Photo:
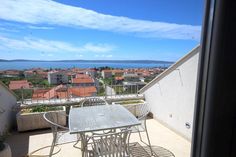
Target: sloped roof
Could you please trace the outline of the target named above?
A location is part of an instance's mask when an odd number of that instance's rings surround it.
[[[197,46],[191,50],[188,54],[183,57],[171,66],[159,75],[146,85],[138,91],[138,92],[142,94],[143,93],[148,89],[151,87],[163,78],[169,74],[173,71],[178,67],[184,63],[188,60],[193,56],[199,52],[200,50],[200,45]]]
[[[116,69],[111,71],[114,73],[124,73],[124,70]]]
[[[19,80],[17,81],[10,81],[9,87],[11,90],[25,88],[30,88],[30,85],[28,81],[26,80]]]
[[[87,96],[92,96],[92,94],[97,92],[96,88],[93,86],[89,86],[91,87],[76,88],[69,88],[69,92],[73,95],[80,96],[80,97]]]
[[[85,74],[76,74],[76,78],[90,78],[90,76]]]
[[[94,80],[92,78],[88,77],[86,78],[74,78],[72,79],[72,83],[94,83]]]

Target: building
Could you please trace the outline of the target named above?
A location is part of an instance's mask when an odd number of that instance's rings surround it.
[[[45,99],[49,99],[53,97],[47,97],[47,93],[48,93],[50,89],[36,89],[33,91],[32,100],[40,100],[43,99],[41,100]]]
[[[22,88],[25,89],[29,89],[31,87],[31,83],[26,80],[20,80],[18,81],[10,81],[9,87],[11,90],[22,89]]]
[[[97,74],[97,73],[96,69],[87,69],[89,70],[85,70],[85,74],[89,75],[90,77],[95,78],[95,77]]]
[[[112,70],[112,74],[116,77],[122,77],[124,75],[124,71],[123,70],[115,69],[117,70]]]
[[[38,77],[40,77],[44,79],[47,79],[48,77],[48,73],[44,71],[38,71],[36,72]]]
[[[97,89],[93,86],[89,86],[91,87],[78,87],[80,88],[76,87],[73,87],[68,89],[68,92],[71,97],[83,97],[96,96],[97,92]]]
[[[69,87],[69,88],[62,85],[60,85],[58,86],[53,88],[47,89],[38,89],[34,90],[34,92],[32,98],[34,100],[41,100],[58,99],[66,99],[80,97],[96,96],[97,94],[97,90],[94,86],[84,87]]]
[[[76,74],[74,78],[92,78],[88,75],[83,73],[80,73]]]
[[[102,70],[102,73],[101,74],[104,79],[109,78],[113,77],[112,76],[112,70]]]
[[[122,84],[123,80],[124,82],[124,77],[120,76],[115,76],[115,83],[118,84]]]
[[[52,72],[48,72],[48,80],[49,84],[64,84],[68,83],[68,77],[64,72],[54,71],[50,71]]]
[[[129,82],[140,82],[139,76],[136,74],[125,74],[124,77],[124,81]]]
[[[124,78],[123,84],[125,89],[131,91],[136,91],[142,88],[146,85],[146,83],[140,80],[140,76],[139,76],[136,74],[126,74],[125,73]]]
[[[87,75],[83,74],[78,74],[77,73],[76,78],[72,78],[71,81],[72,85],[75,86],[80,86],[84,87],[89,86],[95,86],[95,82],[94,79]]]
[[[20,71],[16,70],[6,70],[3,75],[5,77],[18,77],[20,75]]]
[[[31,70],[26,70],[28,71],[24,71],[24,75],[27,79],[27,77],[31,77],[35,75],[37,73],[35,71]]]
[[[67,88],[66,88],[62,85],[58,85],[58,86],[52,88],[44,89],[35,89],[33,92],[32,99],[34,100],[38,100],[42,99],[42,100],[46,99],[59,98],[65,98],[69,95],[66,95],[67,91]],[[64,89],[66,89],[66,92],[65,91]]]

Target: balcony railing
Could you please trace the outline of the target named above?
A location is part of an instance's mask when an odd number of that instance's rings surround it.
[[[138,94],[138,91],[143,87],[139,85],[114,85],[92,86],[80,86],[62,85],[58,85],[60,86],[48,87],[36,87],[29,89],[22,89],[18,90],[19,102],[23,104],[47,104],[56,103],[73,102],[77,102],[87,97],[101,97],[105,99],[109,99],[136,98],[143,98],[143,95]]]

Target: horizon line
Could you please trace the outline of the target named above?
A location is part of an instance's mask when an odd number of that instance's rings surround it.
[[[41,61],[46,62],[61,61],[140,61],[155,62],[168,62],[173,63],[174,61],[159,60],[155,60],[139,59],[132,60],[128,59],[116,59],[118,60],[110,59],[96,59],[98,60],[94,59],[80,59],[64,60],[63,59],[57,60],[44,60],[28,59],[2,59],[1,57],[0,61]]]

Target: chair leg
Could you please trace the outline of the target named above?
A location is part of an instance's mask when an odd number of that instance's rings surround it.
[[[139,135],[140,139],[141,142],[145,144],[150,148],[151,154],[152,155],[154,155],[154,152],[153,152],[150,140],[147,128],[146,123],[145,124],[145,131],[148,142],[149,143],[144,142],[141,135],[140,131],[138,130]]]
[[[151,144],[149,136],[147,129],[146,132],[145,130],[148,142],[149,148],[150,146],[151,155],[154,155]]]
[[[55,145],[56,145],[56,135],[53,135],[53,139],[52,144],[50,150],[49,157],[52,157]]]
[[[154,155],[151,144],[148,132],[147,128],[146,119],[144,125],[145,123],[145,130],[148,142],[150,148],[151,154],[152,155]]]
[[[78,133],[77,136],[77,140],[75,144],[72,146],[75,148],[82,149],[80,147],[76,146],[79,142],[80,141],[81,141],[80,135]]]

